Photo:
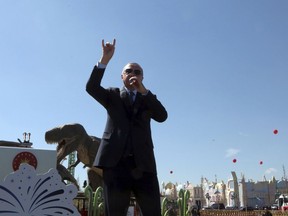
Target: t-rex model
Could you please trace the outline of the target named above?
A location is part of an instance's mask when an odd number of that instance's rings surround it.
[[[102,180],[102,170],[92,166],[100,144],[100,138],[89,136],[84,128],[81,124],[75,124],[66,124],[62,126],[56,127],[50,130],[45,133],[45,139],[48,144],[53,144],[58,143],[57,148],[57,169],[59,173],[63,180],[67,180],[75,184],[79,189],[79,186],[76,180],[70,173],[60,162],[67,157],[71,153],[75,151],[77,152],[77,161],[70,167],[76,167],[81,161],[84,165],[84,168],[88,166],[87,176],[88,174],[88,182],[94,192],[98,187],[103,185]]]

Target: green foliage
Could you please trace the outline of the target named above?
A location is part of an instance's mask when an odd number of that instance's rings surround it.
[[[93,216],[99,216],[104,213],[104,204],[103,193],[103,189],[102,187],[98,187],[95,192],[94,195],[93,212]]]
[[[103,193],[103,189],[102,187],[98,187],[94,193],[92,189],[90,186],[87,186],[84,191],[85,196],[87,197],[89,201],[88,208],[88,216],[99,216],[102,214],[104,214],[104,204]]]
[[[166,196],[162,201],[161,206],[161,215],[164,216],[168,216],[169,210],[167,206],[168,202],[168,200]]]
[[[178,194],[178,198],[177,202],[179,207],[180,212],[180,216],[187,216],[189,215],[188,206],[188,201],[190,197],[190,192],[187,190],[180,189],[179,193]]]
[[[93,192],[92,187],[88,185],[89,186],[85,187],[84,192],[86,198],[88,198],[88,216],[92,216],[93,206]]]

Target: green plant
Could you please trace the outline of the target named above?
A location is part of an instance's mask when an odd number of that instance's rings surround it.
[[[190,197],[190,192],[187,190],[180,189],[179,194],[178,192],[178,197],[177,201],[179,208],[180,212],[180,216],[187,216],[189,215],[188,206],[188,201]]]

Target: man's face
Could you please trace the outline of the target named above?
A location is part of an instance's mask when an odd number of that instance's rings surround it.
[[[125,86],[130,90],[133,90],[135,86],[131,85],[132,80],[137,80],[137,82],[142,82],[143,78],[143,71],[140,65],[136,63],[129,63],[124,67],[122,72],[121,77]]]

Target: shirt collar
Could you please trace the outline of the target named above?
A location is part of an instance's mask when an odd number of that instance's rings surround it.
[[[130,90],[126,87],[124,86],[125,89],[127,93],[130,93],[132,91],[134,94],[135,96],[137,94],[137,90],[133,89],[135,90]]]

